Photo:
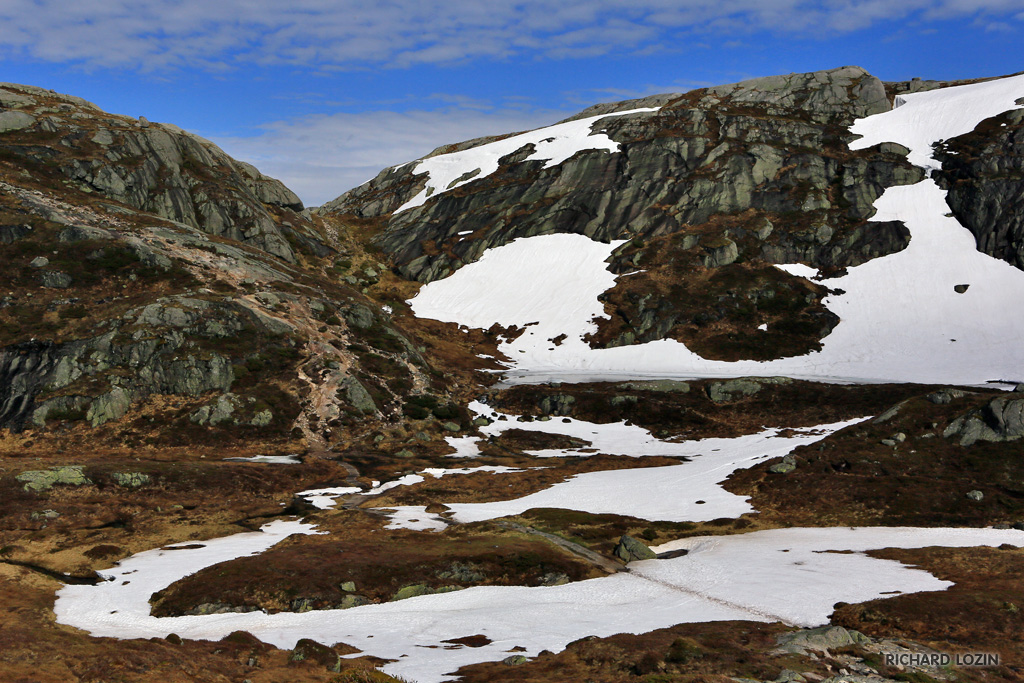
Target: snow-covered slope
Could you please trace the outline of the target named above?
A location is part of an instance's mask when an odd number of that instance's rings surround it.
[[[597,150],[617,151],[620,146],[606,135],[592,132],[593,125],[602,119],[630,114],[658,111],[657,108],[640,108],[605,114],[566,122],[538,129],[461,151],[427,158],[419,162],[413,170],[415,174],[428,173],[425,189],[397,209],[395,213],[424,204],[432,196],[449,191],[466,183],[493,174],[499,167],[499,159],[528,145],[534,145],[534,151],[524,160],[545,160],[545,168],[558,165],[580,151]]]
[[[583,379],[604,376],[686,376],[784,375],[821,380],[940,382],[967,384],[1024,379],[1024,318],[1010,313],[1008,305],[1024,300],[1024,272],[977,251],[973,236],[950,215],[944,192],[930,178],[915,185],[890,188],[876,201],[874,221],[903,221],[912,235],[909,248],[850,269],[846,275],[820,282],[837,292],[823,302],[842,319],[818,353],[766,362],[724,362],[702,359],[676,340],[592,350],[581,338],[594,328],[591,319],[604,313],[596,296],[614,281],[604,262],[617,244],[600,244],[578,235],[548,235],[522,239],[486,252],[478,262],[465,266],[446,279],[427,284],[411,302],[416,315],[483,328],[493,324],[529,326],[524,334],[500,347],[512,361],[510,381],[535,381],[548,378]],[[866,137],[854,142],[854,148],[890,141],[909,146],[914,162],[934,168],[930,144],[971,130],[983,119],[1011,108],[1024,96],[1024,75],[1000,80],[903,96],[899,108],[857,121],[852,130]]]

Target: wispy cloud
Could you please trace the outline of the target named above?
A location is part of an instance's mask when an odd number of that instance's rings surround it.
[[[383,168],[419,158],[441,145],[477,137],[531,129],[553,123],[572,113],[567,111],[505,109],[483,110],[450,107],[432,111],[382,111],[311,116],[268,124],[250,136],[209,136],[232,156],[256,165],[265,173],[281,180],[310,205],[318,205],[373,177]]]
[[[854,31],[877,24],[910,18],[923,23],[948,19],[981,20],[994,26],[1021,21],[1024,0],[705,0],[523,0],[513,3],[481,3],[477,0],[391,0],[386,3],[349,0],[217,0],[75,0],[10,0],[0,3],[0,54],[82,65],[86,68],[111,67],[148,71],[198,67],[218,72],[246,64],[293,65],[329,70],[459,63],[479,59],[508,59],[526,54],[542,58],[590,57],[608,54],[644,54],[673,48],[681,38],[710,33],[736,40],[736,34],[764,31],[812,37]]]

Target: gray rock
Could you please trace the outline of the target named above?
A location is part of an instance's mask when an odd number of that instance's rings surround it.
[[[366,329],[372,326],[375,321],[373,314],[368,308],[362,305],[357,304],[340,311],[347,323],[359,329]]]
[[[983,500],[984,496],[983,492],[979,490],[971,490],[966,493],[966,497],[972,501],[979,502]]]
[[[879,145],[879,151],[885,154],[893,154],[899,156],[906,157],[910,152],[909,148],[900,144],[892,142],[884,142]]]
[[[442,422],[442,428],[447,431],[452,432],[457,432],[461,431],[461,426],[454,422]]]
[[[762,385],[758,382],[750,379],[734,379],[731,380],[708,383],[706,390],[708,396],[713,402],[720,403],[732,401],[739,397],[751,396],[757,393],[762,389]]]
[[[239,397],[232,393],[224,393],[219,396],[210,404],[203,406],[190,415],[190,422],[205,426],[215,426],[230,422],[237,424],[234,418],[235,412],[239,407]]]
[[[366,597],[359,595],[345,595],[337,605],[337,608],[342,609],[348,609],[365,605],[371,603]]]
[[[955,399],[959,399],[969,394],[967,392],[957,389],[944,389],[927,395],[926,399],[932,403],[942,405],[951,403]]]
[[[40,280],[43,286],[49,288],[64,289],[69,288],[73,281],[70,275],[57,271],[44,271],[40,273]]]
[[[870,639],[856,631],[837,626],[825,626],[782,634],[777,639],[777,646],[774,652],[781,653],[805,655],[812,652],[829,655],[830,651],[854,645],[870,643]]]
[[[789,461],[784,461],[772,465],[768,468],[768,472],[776,474],[787,474],[795,471],[796,467],[795,462]]]
[[[17,474],[16,479],[24,484],[24,490],[38,492],[48,491],[55,485],[81,486],[93,483],[84,475],[84,466],[62,466],[52,468],[48,470],[28,471]]]
[[[111,477],[117,485],[126,488],[138,488],[151,482],[151,478],[147,474],[139,472],[116,472],[111,474]]]
[[[425,584],[415,584],[405,586],[398,590],[391,599],[391,601],[398,601],[414,597],[417,597],[434,593],[435,591]]]
[[[27,128],[35,123],[35,117],[24,112],[16,111],[5,111],[0,113],[0,133],[6,133],[21,130]]]
[[[675,380],[647,380],[643,381],[633,381],[616,385],[618,389],[637,391],[671,392],[682,393],[688,393],[690,390],[690,385],[686,382]]]
[[[0,89],[0,107],[7,109],[15,109],[35,105],[36,101],[27,95],[6,89]]]
[[[945,141],[937,148],[936,158],[942,162],[942,170],[935,174],[940,185],[947,190],[947,202],[955,218],[974,235],[977,248],[984,253],[1006,261],[1019,268],[1024,268],[1024,117],[1018,109],[990,118],[991,125]]]
[[[568,395],[550,395],[544,397],[540,404],[540,408],[543,413],[547,415],[559,415],[563,416],[570,415],[576,400],[574,396]]]
[[[340,583],[340,589],[346,592],[355,592],[357,588],[354,581],[348,581]]]
[[[502,660],[502,664],[510,666],[517,666],[522,665],[528,663],[529,659],[522,655],[512,655],[507,657]]]
[[[41,268],[45,267],[49,265],[49,259],[42,256],[40,256],[35,258],[30,262],[30,266],[34,268]]]
[[[959,436],[961,446],[969,446],[979,441],[994,442],[1014,441],[1024,437],[1024,398],[1015,398],[1011,395],[996,398],[980,409],[972,411],[953,420],[943,433],[944,438]]]
[[[372,397],[362,384],[354,377],[348,376],[341,383],[339,391],[344,392],[344,396],[349,404],[358,411],[364,414],[369,414],[377,412],[377,407]]]
[[[31,225],[0,225],[0,243],[11,244],[28,235],[33,231]]]
[[[733,263],[739,258],[739,251],[736,243],[726,237],[721,242],[711,246],[704,246],[706,254],[703,259],[705,267],[712,268],[716,268],[728,265]]]
[[[476,259],[485,251],[520,237],[561,232],[581,234],[604,241],[685,233],[694,247],[692,227],[707,224],[714,215],[752,215],[768,220],[751,227],[762,241],[760,254],[749,254],[776,263],[803,262],[818,266],[852,266],[907,247],[910,232],[898,222],[867,222],[875,211],[873,204],[887,186],[917,182],[924,174],[900,156],[875,150],[863,157],[838,161],[847,151],[846,144],[834,139],[827,126],[847,125],[862,114],[889,110],[882,83],[857,67],[763,79],[692,93],[692,98],[675,98],[655,116],[637,115],[601,120],[601,128],[621,145],[619,153],[584,152],[549,170],[512,154],[503,160],[503,183],[468,183],[460,193],[438,193],[422,206],[394,214],[394,210],[424,189],[423,178],[413,174],[414,164],[387,169],[370,182],[317,209],[319,213],[386,219],[386,228],[374,237],[374,244],[391,255],[399,273],[422,282],[435,280]],[[701,242],[702,256],[710,266],[724,266],[739,257],[740,240],[725,235],[722,240]],[[773,216],[802,210],[819,212],[814,229],[804,236],[781,223],[767,230]],[[484,140],[444,147],[439,153],[470,148]],[[588,109],[592,112],[617,111],[627,103]],[[634,270],[636,263],[616,262],[617,271]],[[426,253],[423,246],[431,241],[445,248]],[[455,240],[458,234],[469,232],[473,237]],[[840,188],[831,202],[829,188]]]
[[[89,407],[86,417],[94,428],[109,421],[120,419],[128,412],[132,399],[131,394],[120,386],[115,386],[108,392],[96,398]]]
[[[637,396],[627,395],[618,395],[610,398],[609,403],[613,406],[617,407],[630,406],[634,406],[638,404],[639,399]]]
[[[627,563],[634,561],[656,559],[657,555],[647,545],[631,536],[627,535],[623,535],[613,551],[615,556]]]

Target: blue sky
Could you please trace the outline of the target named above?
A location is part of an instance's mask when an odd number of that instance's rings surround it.
[[[521,0],[498,5],[471,0],[390,0],[371,3],[346,0],[25,0],[0,0],[0,80],[38,85],[88,98],[109,111],[174,123],[214,140],[230,153],[287,182],[309,205],[316,205],[375,175],[382,168],[421,156],[442,143],[549,124],[590,104],[736,81],[745,78],[858,64],[886,81],[915,77],[947,79],[1000,75],[1024,70],[1024,0]]]

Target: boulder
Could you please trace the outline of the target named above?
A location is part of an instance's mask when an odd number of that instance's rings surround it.
[[[657,555],[650,547],[633,537],[628,535],[623,535],[620,539],[613,552],[615,556],[627,563],[634,561],[656,559]]]
[[[332,648],[307,638],[303,638],[297,642],[289,657],[290,662],[313,662],[322,666],[331,672],[338,673],[342,670],[341,656]]]
[[[756,381],[749,379],[734,379],[732,380],[712,382],[707,385],[706,393],[711,400],[716,403],[722,403],[732,401],[742,397],[751,396],[759,392],[762,388],[762,384]]]
[[[570,395],[550,395],[543,398],[540,404],[541,411],[546,415],[559,415],[563,416],[571,414],[573,407],[576,402],[575,397]]]
[[[355,377],[349,376],[342,381],[338,392],[342,392],[349,405],[350,405],[356,410],[364,414],[371,414],[377,412],[377,407],[372,397],[366,389]]]

